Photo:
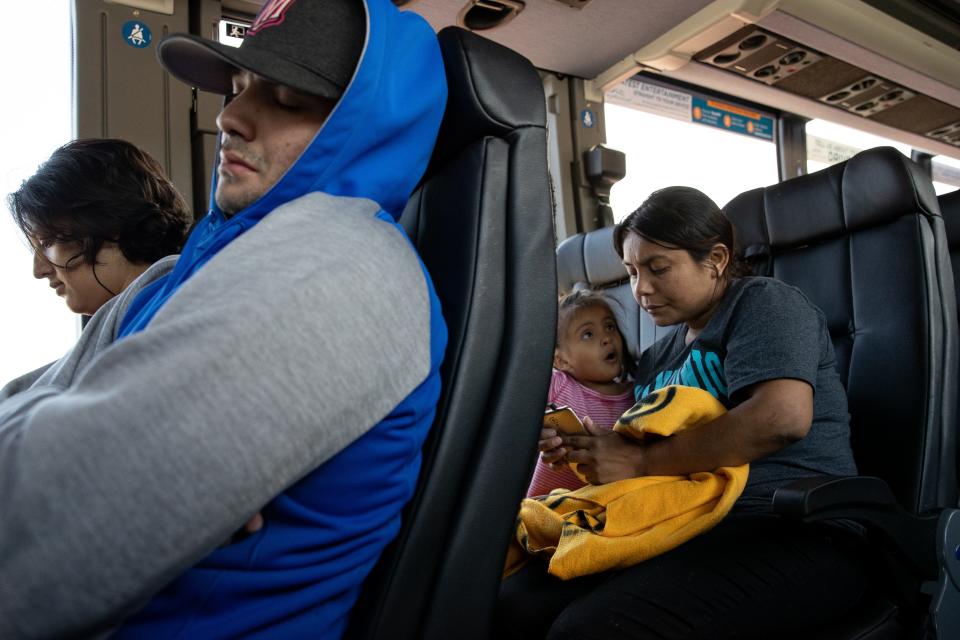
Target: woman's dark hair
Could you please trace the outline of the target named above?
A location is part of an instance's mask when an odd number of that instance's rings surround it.
[[[77,258],[95,266],[96,257],[105,242],[114,242],[128,261],[139,264],[150,264],[165,256],[179,252],[192,222],[192,215],[183,197],[165,176],[161,167],[151,156],[126,141],[115,139],[87,139],[73,141],[57,149],[19,189],[8,196],[8,203],[15,222],[25,234],[48,240],[79,243],[80,251],[70,262]]]
[[[695,262],[702,263],[716,244],[721,244],[727,247],[730,253],[730,263],[723,275],[724,279],[746,275],[750,272],[737,257],[737,246],[733,226],[715,203],[701,191],[690,187],[672,186],[653,192],[637,209],[616,225],[613,235],[614,246],[619,256],[623,258],[623,246],[628,233],[635,233],[652,242],[669,248],[686,250]]]

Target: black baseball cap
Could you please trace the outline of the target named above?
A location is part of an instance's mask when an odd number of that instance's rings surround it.
[[[233,47],[193,35],[177,33],[164,38],[158,46],[157,55],[163,67],[180,80],[204,90],[225,95],[232,93],[231,76],[239,69],[248,70],[276,83],[285,85],[308,94],[335,99],[341,96],[353,75],[366,39],[366,17],[363,0],[267,0],[248,31],[240,47]]]

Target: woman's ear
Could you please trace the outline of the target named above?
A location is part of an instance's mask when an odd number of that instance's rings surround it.
[[[707,259],[712,265],[718,278],[723,276],[731,261],[731,254],[730,250],[725,244],[717,243],[711,249]]]

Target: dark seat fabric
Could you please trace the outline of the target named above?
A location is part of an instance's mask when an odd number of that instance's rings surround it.
[[[945,226],[953,271],[955,286],[960,287],[960,189],[938,197],[938,202]],[[957,296],[960,298],[960,291]]]
[[[946,232],[950,255],[955,288],[958,300],[960,300],[960,189],[939,196],[938,201]],[[958,450],[958,466],[960,466],[960,450]]]
[[[527,60],[503,47],[456,27],[438,33],[449,86],[449,103],[427,176],[411,200],[401,220],[432,275],[449,329],[449,343],[441,372],[443,384],[436,420],[425,450],[419,484],[398,539],[389,547],[366,583],[347,634],[352,638],[486,638],[509,537],[535,456],[555,341],[556,281],[552,211],[548,179],[544,95],[538,74]]]
[[[890,147],[862,152],[847,161],[816,173],[741,194],[724,208],[757,274],[775,277],[801,289],[825,314],[836,354],[836,365],[848,394],[854,455],[861,475],[878,476],[887,482],[900,505],[912,514],[925,514],[956,505],[957,350],[957,308],[946,233],[931,182],[919,167]],[[810,638],[915,637],[900,627],[897,600],[882,584],[860,608],[828,629],[816,629]],[[911,542],[932,554],[936,541],[917,539]]]
[[[557,248],[558,293],[565,294],[580,287],[598,290],[611,301],[610,307],[615,315],[628,349],[635,360],[639,358],[641,352],[667,333],[670,327],[658,327],[650,316],[640,308],[633,297],[627,272],[613,245],[613,227],[606,227],[584,234],[577,234],[564,240]]]

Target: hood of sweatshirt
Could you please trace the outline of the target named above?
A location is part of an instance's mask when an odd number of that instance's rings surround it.
[[[389,0],[363,0],[367,17],[366,40],[355,72],[342,97],[299,158],[269,191],[228,219],[214,201],[218,177],[214,170],[210,210],[192,232],[172,273],[149,286],[134,300],[120,328],[120,338],[142,330],[174,292],[218,252],[280,206],[311,192],[324,192],[331,195],[368,198],[380,205],[382,217],[396,221],[429,162],[446,103],[446,83],[438,42],[430,26],[417,14],[399,11]]]

